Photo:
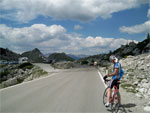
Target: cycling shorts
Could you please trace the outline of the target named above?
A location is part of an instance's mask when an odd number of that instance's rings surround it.
[[[117,86],[118,90],[119,88],[119,84],[117,84],[117,81],[120,81],[117,79],[118,80],[114,80],[112,79],[109,84],[108,87],[112,89],[114,85]]]

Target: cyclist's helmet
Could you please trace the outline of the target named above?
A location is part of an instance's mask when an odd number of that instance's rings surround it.
[[[113,62],[111,61],[116,60],[116,63],[118,61],[117,57],[115,55],[111,55],[109,58],[110,62]]]

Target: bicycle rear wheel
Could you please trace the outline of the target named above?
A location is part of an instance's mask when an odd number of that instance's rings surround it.
[[[108,87],[107,87],[104,92],[103,97],[103,104],[105,105],[107,101],[107,91]]]
[[[113,95],[113,97],[112,101],[115,100],[113,101],[115,102],[111,102],[111,109],[112,113],[117,113],[119,109],[120,103],[120,96],[119,92]]]

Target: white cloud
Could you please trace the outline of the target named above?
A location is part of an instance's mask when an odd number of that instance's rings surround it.
[[[47,26],[43,24],[35,24],[31,26],[22,28],[12,28],[7,26],[3,24],[1,24],[0,27],[0,46],[3,47],[8,48],[12,50],[17,52],[21,52],[33,49],[34,48],[38,48],[43,51],[42,52],[46,53],[59,52],[63,52],[75,54],[85,54],[90,55],[102,53],[107,52],[110,50],[113,50],[119,47],[123,44],[125,44],[131,40],[122,39],[122,38],[119,39],[111,38],[95,37],[89,36],[85,38],[82,37],[82,35],[76,35],[67,33],[67,31],[63,26],[59,25],[55,25]]]
[[[118,29],[122,32],[125,32],[129,34],[135,34],[139,33],[148,32],[150,31],[150,21],[146,21],[145,23],[141,24],[128,27],[124,26],[123,26]]]
[[[150,17],[150,9],[148,9],[147,17]]]
[[[117,12],[128,9],[135,8],[141,5],[142,4],[149,3],[149,0],[1,0],[0,3],[0,8],[1,12],[3,12],[4,10],[5,13],[1,13],[1,18],[5,18],[22,22],[27,22],[34,19],[39,15],[51,17],[54,19],[67,19],[83,21],[88,21],[93,20],[100,16],[100,17],[105,18],[109,18],[113,15],[110,14]]]
[[[80,25],[75,25],[74,28],[76,30],[80,30],[84,28]]]

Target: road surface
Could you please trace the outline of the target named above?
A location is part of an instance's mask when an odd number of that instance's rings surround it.
[[[7,113],[11,112],[12,113],[29,113],[33,112],[36,113],[41,112],[39,113],[50,112],[91,112],[110,113],[104,106],[102,100],[102,98],[104,90],[104,86],[95,68],[92,68],[88,67],[90,68],[85,68],[71,69],[56,73],[51,76],[25,83],[8,88],[0,90],[0,94],[1,98],[0,103],[1,101],[0,107],[1,111],[0,112],[3,113],[3,112]]]

